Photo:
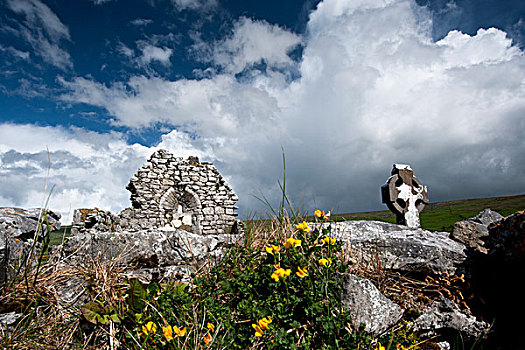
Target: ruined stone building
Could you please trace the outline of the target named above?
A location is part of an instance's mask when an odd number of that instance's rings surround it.
[[[169,226],[186,228],[195,233],[205,234],[213,234],[230,233],[237,216],[235,204],[239,199],[214,165],[206,162],[201,163],[197,157],[179,158],[164,150],[159,150],[153,154],[147,162],[139,168],[135,175],[130,179],[127,189],[131,192],[131,201],[132,207],[124,210],[120,213],[120,225],[124,230],[135,227],[142,228]]]
[[[132,206],[123,210],[116,216],[99,210],[88,215],[84,215],[77,221],[82,221],[81,229],[93,227],[100,222],[110,223],[114,230],[126,230],[131,231],[169,226],[182,229],[204,235],[229,233],[233,230],[237,230],[236,217],[236,204],[238,198],[232,189],[213,164],[208,162],[200,162],[197,157],[179,158],[165,150],[158,150],[138,170],[126,187],[131,193],[130,199]]]

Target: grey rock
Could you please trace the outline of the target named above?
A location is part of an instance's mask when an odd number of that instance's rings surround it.
[[[458,242],[463,244],[471,250],[480,252],[486,254],[487,252],[483,237],[487,237],[489,235],[488,226],[489,224],[497,222],[505,217],[489,209],[485,209],[475,216],[469,219],[457,222],[454,225],[451,233],[450,238]]]
[[[43,211],[39,208],[26,209],[18,208],[5,207],[0,209],[0,283],[4,282],[10,275],[12,271],[8,271],[8,266],[18,266],[26,260],[26,258],[33,248],[39,253],[41,244],[38,242],[34,242],[36,231],[38,234],[39,238],[46,236],[49,231],[53,231],[59,229],[61,225],[60,220],[60,215],[50,210]],[[39,225],[39,218],[43,224]]]
[[[9,313],[4,313],[0,314],[0,329],[5,331],[6,330],[10,327],[14,325],[22,315],[18,313],[14,312],[7,312]]]
[[[497,212],[493,211],[489,208],[487,208],[482,211],[474,217],[470,219],[470,220],[487,226],[492,223],[494,223],[503,219],[504,217],[500,214]]]
[[[74,233],[91,229],[98,231],[116,231],[120,229],[120,225],[119,218],[114,214],[108,211],[101,210],[97,208],[84,208],[80,209],[75,209],[73,214],[72,229],[72,233]]]
[[[184,279],[195,270],[196,266],[221,259],[224,255],[242,236],[238,234],[202,235],[179,229],[165,228],[129,232],[125,231],[119,232],[102,232],[91,230],[77,233],[69,238],[62,248],[61,254],[66,260],[71,259],[81,263],[94,258],[100,258],[106,261],[114,258],[120,265],[130,268],[132,275],[146,281],[159,278],[167,277]]]
[[[353,274],[340,274],[340,283],[342,303],[343,307],[349,311],[356,329],[360,324],[364,324],[367,331],[373,334],[381,334],[393,325],[399,321],[403,313],[401,307],[391,301],[380,292],[371,281],[354,275]]]
[[[438,347],[442,350],[450,350],[451,348],[450,343],[446,341],[443,341],[436,343]]]
[[[60,214],[56,213],[51,210],[46,210],[42,211],[38,208],[27,209],[10,207],[2,207],[0,210],[0,232],[18,238],[33,238],[38,226],[38,221],[42,213],[49,224],[49,231],[57,230],[61,227],[60,218]],[[44,237],[48,232],[48,226],[45,220],[40,232]]]
[[[464,244],[468,248],[486,254],[487,250],[484,246],[484,241],[480,238],[488,236],[488,231],[487,226],[470,220],[465,220],[454,223],[450,238],[458,242]]]
[[[414,330],[423,332],[429,335],[434,335],[437,331],[445,329],[453,329],[458,331],[467,336],[477,338],[482,336],[488,332],[490,325],[484,321],[478,320],[475,316],[464,313],[460,309],[454,302],[441,297],[440,299],[433,302],[424,313],[420,316],[410,325]]]
[[[454,273],[466,259],[465,246],[447,237],[449,233],[441,232],[432,232],[422,229],[410,229],[405,226],[375,221],[346,221],[348,222],[332,223],[332,231],[336,238],[342,240],[345,244],[345,250],[352,258],[379,259],[385,268],[409,272],[414,272],[440,274],[444,272]]]

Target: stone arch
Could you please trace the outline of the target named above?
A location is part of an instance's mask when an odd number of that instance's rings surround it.
[[[160,207],[161,209],[170,210],[177,210],[178,208],[179,202],[177,198],[178,197],[176,192],[174,188],[169,188],[163,195],[160,200]]]
[[[201,233],[200,220],[202,208],[202,205],[198,196],[192,190],[185,188],[178,191],[175,188],[171,187],[161,197],[159,204],[161,210],[166,224],[179,227],[183,224],[187,226],[191,220],[191,228],[193,233]]]

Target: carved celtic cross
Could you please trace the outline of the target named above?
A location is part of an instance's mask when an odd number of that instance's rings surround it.
[[[413,175],[413,171],[409,165],[399,164],[394,164],[391,174],[392,175],[381,188],[382,198],[382,202],[386,204],[390,210],[396,214],[397,223],[401,225],[405,225],[411,228],[420,228],[420,222],[419,214],[428,202],[428,198],[427,187],[422,185],[422,183]]]

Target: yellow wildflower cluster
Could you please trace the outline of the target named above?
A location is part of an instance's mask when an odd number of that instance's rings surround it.
[[[271,245],[269,247],[265,247],[267,253],[274,255],[274,254],[279,252],[281,250],[281,246]]]
[[[287,239],[288,240],[284,243],[284,247],[287,248],[289,248],[294,247],[294,248],[301,245],[301,240],[297,239],[295,239],[292,237],[291,237]]]
[[[304,220],[303,222],[296,225],[296,228],[304,232],[310,232],[311,229],[310,228]]]
[[[274,279],[275,282],[279,281],[279,279],[284,278],[290,275],[291,274],[291,270],[290,269],[286,269],[286,270],[280,267],[280,265],[275,265],[276,270],[272,273],[271,278]]]
[[[205,343],[206,344],[208,345],[212,339],[212,335],[209,333],[205,334],[207,335],[203,335],[203,339]]]
[[[174,335],[176,337],[184,336],[186,333],[186,327],[181,329],[176,326],[167,325],[162,327],[162,331],[165,338],[168,342],[174,339]],[[151,334],[156,334],[157,329],[157,325],[151,321],[142,326],[142,333],[145,337]]]
[[[329,218],[330,214],[331,213],[325,214],[325,212],[320,210],[316,210],[314,213],[314,215],[318,218],[322,218],[320,219],[327,220]]]
[[[213,338],[211,333],[213,333],[215,329],[215,327],[213,324],[208,322],[207,325],[207,329],[210,331],[205,335],[203,335],[203,339],[206,345],[208,345],[211,341]]]
[[[253,329],[254,327],[255,333],[255,337],[260,337],[264,334],[263,330],[269,330],[269,328],[268,326],[272,321],[270,317],[264,317],[266,318],[259,319],[257,322],[257,323],[252,324]]]
[[[156,324],[151,321],[148,322],[148,323],[142,326],[142,331],[143,335],[147,336],[150,334],[155,334],[157,329],[157,328]]]
[[[336,242],[336,238],[330,237],[327,236],[327,237],[322,238],[321,241],[322,243],[327,244],[334,245]]]
[[[184,336],[186,333],[186,327],[180,329],[176,326],[166,325],[168,326],[162,327],[162,328],[164,336],[168,342],[174,339],[173,338],[174,333],[176,338],[177,337]]]

